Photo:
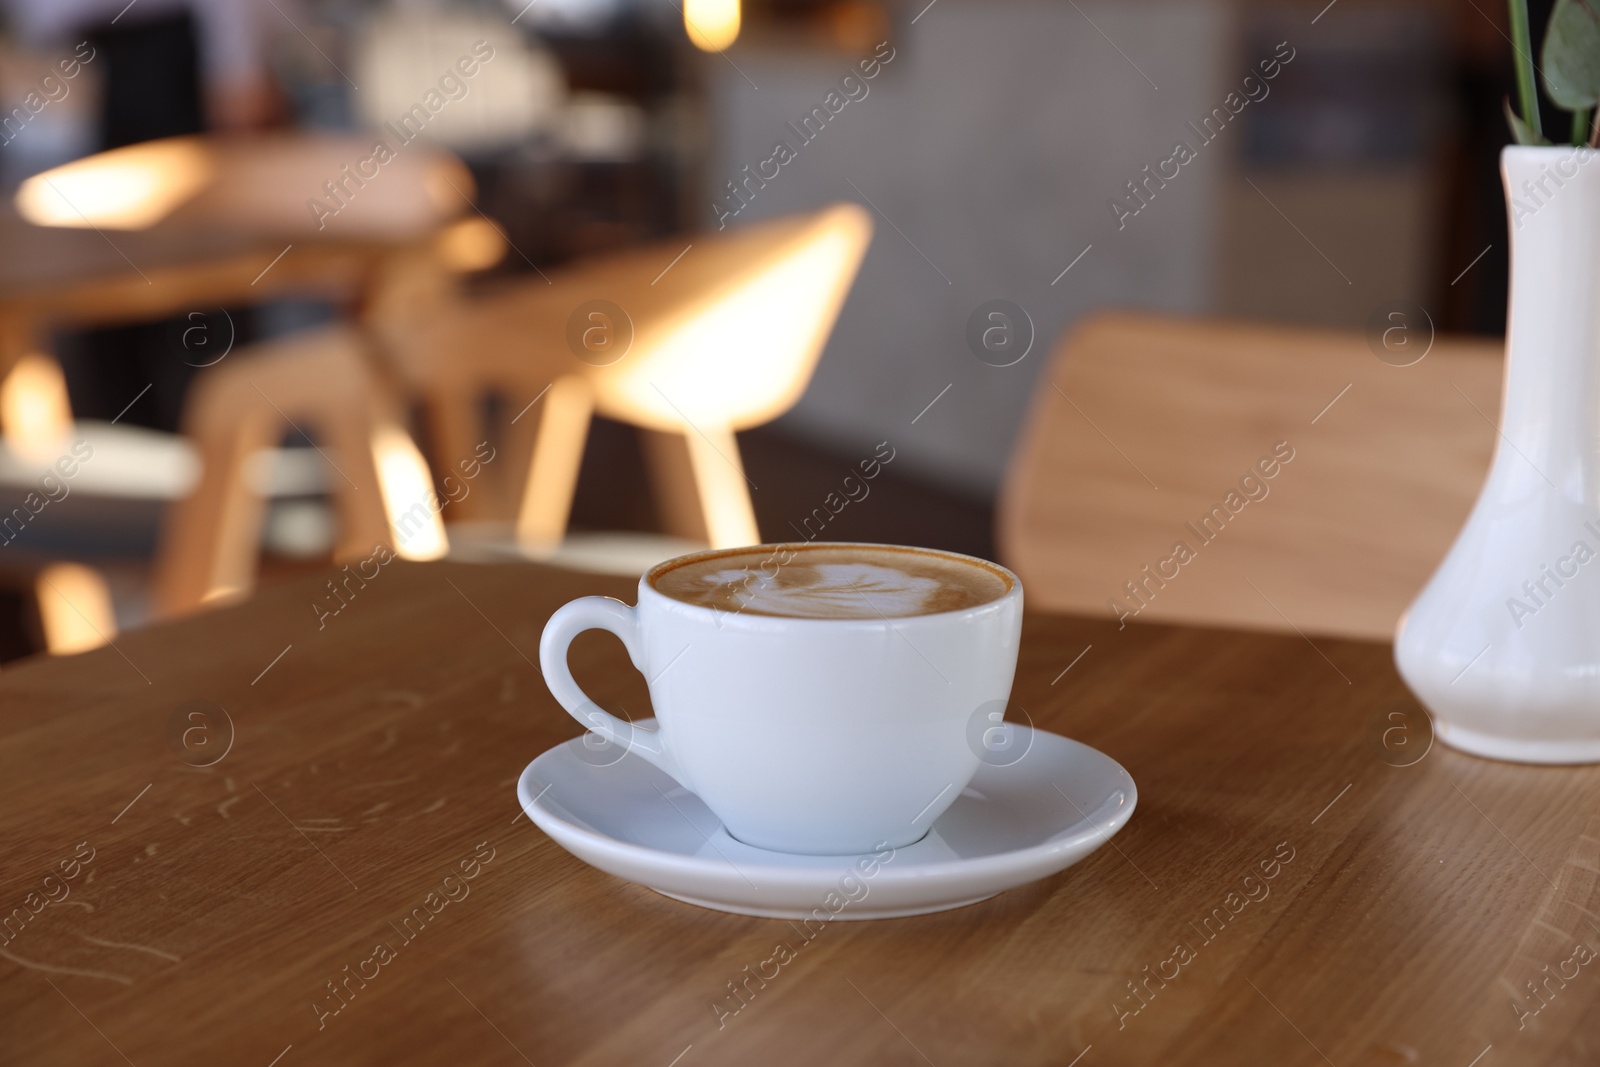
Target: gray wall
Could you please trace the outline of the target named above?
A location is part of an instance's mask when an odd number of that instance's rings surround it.
[[[1146,166],[1166,158],[1179,138],[1196,143],[1184,124],[1209,112],[1248,70],[1232,58],[1232,14],[1214,2],[1077,3],[939,1],[913,25],[909,8],[890,38],[897,55],[870,84],[869,96],[848,104],[729,225],[865,196],[877,207],[875,239],[809,392],[782,424],[790,431],[846,453],[888,438],[903,468],[976,496],[994,493],[1031,396],[1056,338],[1088,309],[1119,305],[1194,312],[1207,307],[1228,136],[1210,146],[1119,232],[1107,202]],[[809,112],[853,65],[849,54],[752,46],[732,50],[731,63],[710,57],[715,135],[705,218],[714,227],[711,197],[744,166],[771,157],[776,139],[798,140],[784,125]],[[1001,368],[980,363],[965,343],[966,322],[978,304],[998,297],[1024,307],[1036,329],[1034,348],[1019,364]],[[1090,243],[1093,249],[1056,285],[1051,281]],[[951,388],[926,415],[917,416],[949,384]]]

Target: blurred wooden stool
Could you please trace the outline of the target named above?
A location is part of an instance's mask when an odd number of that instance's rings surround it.
[[[794,405],[807,385],[871,237],[870,215],[855,204],[839,204],[811,214],[778,219],[719,234],[664,242],[578,265],[547,279],[524,278],[488,296],[445,303],[424,315],[376,314],[372,327],[402,374],[428,404],[435,446],[444,458],[466,455],[482,435],[479,414],[484,394],[497,390],[523,407],[514,424],[537,403],[536,418],[514,431],[510,450],[528,459],[514,527],[518,545],[534,553],[549,552],[563,540],[591,416],[597,413],[640,427],[669,533],[721,547],[760,541],[734,432],[770,421]]]

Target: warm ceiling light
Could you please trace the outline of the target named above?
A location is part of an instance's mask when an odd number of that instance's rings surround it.
[[[684,25],[690,40],[697,48],[710,52],[720,52],[729,47],[737,38],[741,27],[740,0],[683,0]]]
[[[21,357],[0,385],[0,426],[4,432],[6,444],[17,454],[27,459],[49,464],[65,447],[74,429],[64,377],[57,363],[47,356],[31,352]]]
[[[200,139],[175,138],[128,146],[101,153],[37,174],[23,182],[15,196],[15,207],[27,221],[43,226],[137,230],[153,225],[196,194],[212,180],[215,165]]]

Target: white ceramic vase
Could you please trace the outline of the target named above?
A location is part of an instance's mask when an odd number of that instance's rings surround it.
[[[1469,519],[1438,569],[1400,621],[1394,650],[1399,672],[1433,716],[1436,736],[1444,743],[1479,756],[1536,763],[1600,762],[1600,151],[1567,147],[1506,147],[1501,158],[1510,221],[1511,285],[1505,381],[1495,458]]]

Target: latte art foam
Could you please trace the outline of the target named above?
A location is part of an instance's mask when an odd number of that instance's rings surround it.
[[[652,575],[651,586],[675,600],[728,612],[803,618],[896,618],[959,610],[984,604],[1005,595],[1011,583],[1004,573],[983,563],[924,550],[878,546],[779,545],[692,557]]]

